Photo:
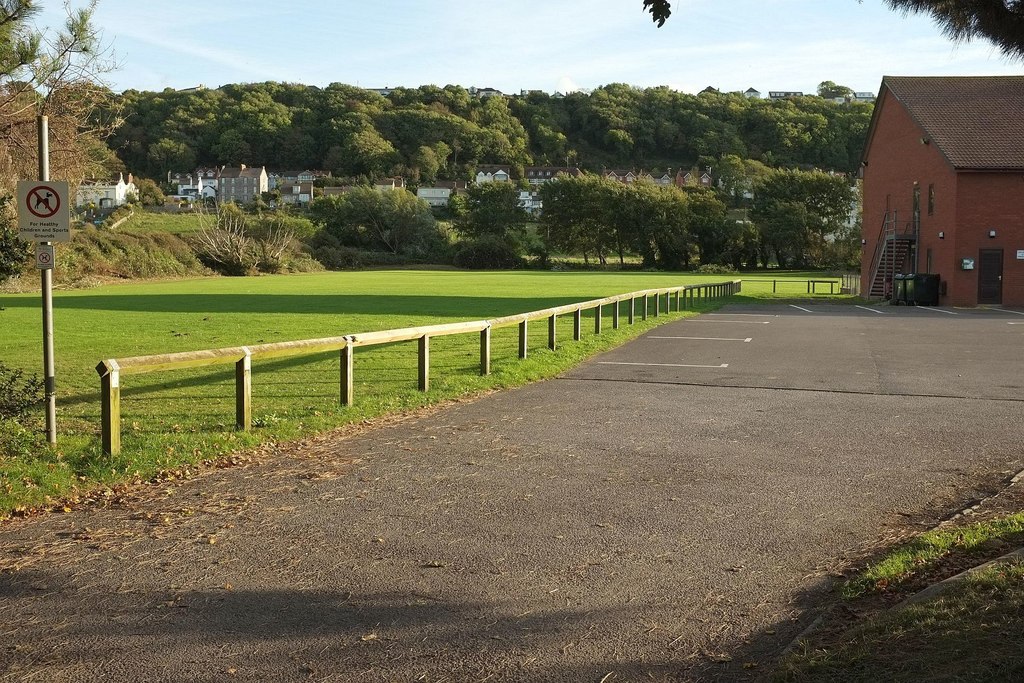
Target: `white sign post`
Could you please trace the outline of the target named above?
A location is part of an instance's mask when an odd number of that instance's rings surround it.
[[[68,183],[61,181],[18,181],[18,197],[19,237],[24,240],[38,242],[70,242],[70,208]]]

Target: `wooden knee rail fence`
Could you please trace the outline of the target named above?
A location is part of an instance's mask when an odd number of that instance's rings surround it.
[[[95,367],[101,379],[101,419],[102,447],[106,454],[117,454],[121,451],[120,376],[233,363],[235,368],[236,429],[250,431],[252,420],[251,391],[251,368],[253,360],[336,351],[340,353],[340,404],[351,405],[354,400],[354,348],[415,340],[419,343],[418,384],[421,391],[429,391],[429,351],[431,337],[471,333],[480,333],[480,374],[490,374],[491,354],[491,331],[496,328],[517,325],[519,329],[518,358],[527,358],[529,322],[548,319],[548,349],[557,348],[557,320],[560,315],[574,315],[573,338],[578,341],[582,336],[582,312],[595,309],[594,333],[601,334],[604,307],[612,306],[612,328],[620,327],[620,303],[627,302],[627,323],[634,324],[639,301],[641,319],[647,320],[653,298],[653,315],[671,311],[673,302],[676,311],[694,307],[698,302],[725,297],[741,292],[742,283],[739,279],[725,282],[645,290],[492,319],[369,332],[326,338],[104,360]]]

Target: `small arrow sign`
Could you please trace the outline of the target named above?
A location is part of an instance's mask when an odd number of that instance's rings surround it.
[[[70,229],[69,190],[67,181],[18,181],[18,192],[19,237],[27,241],[44,242],[71,241]]]

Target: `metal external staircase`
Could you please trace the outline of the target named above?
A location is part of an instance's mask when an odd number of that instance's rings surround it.
[[[887,212],[883,218],[873,260],[872,279],[868,296],[875,298],[890,298],[893,291],[893,282],[895,274],[903,272],[906,263],[913,257],[917,241],[918,219],[909,222],[901,229],[898,225],[896,211]]]

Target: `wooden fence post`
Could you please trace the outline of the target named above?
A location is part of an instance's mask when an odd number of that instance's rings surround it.
[[[491,349],[491,328],[487,327],[480,332],[480,375],[485,376],[490,375]]]
[[[102,447],[105,454],[112,455],[117,455],[121,452],[119,366],[114,359],[98,363],[96,369],[101,378],[101,421]]]
[[[595,316],[594,331],[596,335],[601,334],[602,330],[602,306],[598,305],[595,309]]]
[[[634,325],[635,319],[636,297],[631,296],[629,301],[628,322],[629,325]]]
[[[677,312],[681,311],[681,306],[680,302],[681,298],[680,294],[680,290],[675,290],[675,311]]]
[[[661,304],[660,303],[661,297],[660,293],[655,292],[654,297],[654,317],[659,317],[660,313]]]
[[[648,303],[650,298],[646,292],[642,297],[642,305],[641,320],[647,320],[648,316],[648,311],[649,307]]]
[[[528,321],[525,319],[519,323],[519,358],[523,359],[527,358],[528,350]]]
[[[620,306],[621,302],[618,300],[616,300],[613,305],[613,329],[618,329],[620,326]]]
[[[251,353],[247,347],[242,347],[245,355],[235,363],[235,369],[236,429],[242,431],[250,431],[252,419],[251,400]]]
[[[557,315],[553,314],[549,317],[548,324],[548,346],[550,350],[556,350],[557,346]]]
[[[573,337],[574,341],[579,341],[582,336],[582,309],[576,308],[573,314]]]
[[[354,347],[350,338],[344,347],[340,350],[340,402],[342,406],[349,406],[353,404],[354,394]]]
[[[419,352],[418,355],[418,382],[419,390],[425,392],[429,391],[429,335],[424,335],[419,338],[418,343]]]

